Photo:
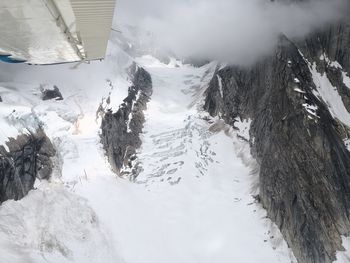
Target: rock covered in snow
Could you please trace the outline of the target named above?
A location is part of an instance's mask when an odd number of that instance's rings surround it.
[[[59,89],[55,84],[53,87],[53,89],[42,89],[42,100],[59,100],[63,100],[63,97]]]
[[[43,179],[48,179],[51,174],[53,166],[51,159],[55,154],[55,150],[49,139],[42,130],[37,130],[36,134],[24,134],[19,136],[15,139],[11,138],[7,145],[9,151],[6,151],[4,147],[0,145],[0,203],[10,199],[18,200],[24,197],[33,188],[36,178]]]
[[[104,115],[101,127],[102,129],[102,143],[106,151],[109,161],[116,172],[119,173],[124,166],[131,166],[131,162],[135,157],[136,149],[140,147],[142,142],[139,136],[142,132],[143,126],[145,120],[143,111],[146,109],[148,102],[152,94],[152,80],[150,74],[144,69],[133,64],[131,68],[131,74],[133,78],[133,85],[129,88],[128,95],[120,107],[117,112],[107,111]]]

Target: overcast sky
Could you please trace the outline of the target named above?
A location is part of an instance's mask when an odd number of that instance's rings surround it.
[[[302,4],[281,4],[277,2],[272,3],[268,0],[118,0],[117,7],[117,23],[131,24],[153,32],[160,46],[171,49],[180,56],[195,56],[232,62],[238,64],[253,60],[271,50],[275,45],[278,34],[282,32],[291,37],[301,37],[318,27],[321,27],[340,16],[342,12],[345,0],[317,0]]]

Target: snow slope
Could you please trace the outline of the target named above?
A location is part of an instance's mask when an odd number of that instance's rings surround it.
[[[29,110],[38,123],[43,123],[46,131],[58,150],[57,168],[50,182],[38,182],[35,189],[20,202],[9,201],[0,206],[0,262],[37,263],[45,262],[106,263],[147,263],[242,262],[246,263],[267,262],[296,262],[281,235],[252,196],[256,191],[256,165],[249,154],[249,145],[236,135],[248,136],[249,122],[240,123],[240,132],[229,128],[219,119],[205,121],[206,114],[200,111],[201,96],[217,65],[211,64],[201,68],[190,67],[174,60],[167,66],[150,56],[138,57],[137,62],[146,68],[152,75],[154,92],[147,111],[142,147],[138,152],[137,165],[141,168],[141,172],[134,182],[117,177],[112,173],[99,141],[99,120],[96,116],[96,111],[102,100],[111,94],[111,104],[117,107],[126,95],[129,82],[125,69],[133,62],[129,56],[112,44],[107,61],[83,65],[73,69],[66,65],[43,67],[15,66],[2,66],[1,76],[7,83],[2,83],[0,93],[7,108],[12,109],[14,103]],[[41,102],[39,94],[40,85],[47,87],[55,85],[59,87],[65,100]],[[5,119],[9,112],[0,112]],[[13,86],[17,89],[14,97]]]
[[[0,106],[5,109],[0,112],[4,120],[14,120],[1,123],[1,131],[13,124],[16,128],[8,129],[2,135],[2,142],[7,141],[9,136],[16,137],[20,130],[16,127],[34,127],[41,124],[57,149],[58,155],[55,161],[56,169],[50,182],[37,182],[35,190],[22,200],[17,202],[12,201],[4,202],[0,208],[0,262],[31,262],[35,263],[44,262],[121,262],[110,240],[109,231],[99,222],[99,217],[89,204],[89,200],[76,193],[76,185],[82,182],[86,176],[85,172],[89,171],[86,164],[93,164],[96,170],[103,166],[107,174],[115,180],[108,167],[99,148],[99,124],[96,118],[96,111],[103,98],[111,94],[112,101],[119,105],[126,94],[129,83],[125,69],[131,64],[131,58],[121,51],[114,48],[110,53],[108,59],[102,63],[96,62],[89,65],[80,65],[75,69],[70,65],[60,65],[49,67],[32,67],[24,65],[1,65],[2,78],[8,81],[0,83],[1,89],[0,94],[3,100]],[[64,101],[41,101],[40,94],[40,88],[50,88],[54,84],[59,87],[64,97]],[[97,157],[100,162],[94,163],[93,159]],[[14,109],[16,114],[16,118],[12,117]]]
[[[322,74],[318,72],[316,68],[316,64],[313,64],[310,68],[313,78],[315,84],[317,88],[316,96],[317,96],[324,101],[333,117],[339,120],[350,128],[350,114],[345,107],[341,97],[338,92],[337,88],[332,85],[326,74]],[[344,81],[346,76],[344,73]]]

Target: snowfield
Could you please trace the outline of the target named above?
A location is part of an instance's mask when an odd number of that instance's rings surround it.
[[[243,262],[247,263],[268,262],[285,263],[296,262],[276,226],[267,218],[264,209],[252,198],[257,192],[257,166],[249,154],[249,145],[241,138],[248,138],[250,121],[246,120],[237,125],[239,130],[230,129],[220,119],[212,119],[200,110],[203,93],[217,66],[214,62],[199,69],[174,60],[167,66],[151,56],[140,57],[135,60],[152,74],[154,92],[146,114],[146,122],[142,136],[143,146],[138,151],[138,157],[135,163],[141,170],[139,176],[132,181],[118,177],[112,172],[104,154],[99,137],[100,120],[95,113],[103,99],[111,95],[111,104],[116,110],[126,94],[130,84],[125,70],[132,64],[132,59],[112,43],[108,58],[103,62],[95,62],[89,65],[81,65],[74,69],[66,65],[39,67],[1,65],[4,83],[0,83],[0,95],[4,102],[0,104],[0,118],[8,119],[13,109],[19,112],[18,118],[27,120],[31,126],[42,124],[58,151],[55,170],[51,180],[38,182],[28,196],[20,201],[7,201],[0,206],[0,262],[23,263],[62,263],[66,262],[85,263],[181,263]],[[49,87],[57,84],[63,95],[64,101],[40,101],[40,86]],[[20,130],[15,123],[1,122],[0,127],[6,131],[1,138],[1,143],[5,142],[8,136],[16,136]]]

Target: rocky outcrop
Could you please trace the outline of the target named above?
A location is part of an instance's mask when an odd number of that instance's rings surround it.
[[[42,100],[59,100],[63,100],[63,97],[58,87],[54,85],[53,89],[43,89],[41,90],[42,94]]]
[[[19,136],[15,139],[11,138],[7,144],[8,150],[5,149],[4,146],[0,146],[0,203],[10,199],[18,200],[27,195],[29,191],[33,189],[36,179],[47,179],[50,177],[53,167],[51,159],[55,154],[55,149],[48,138],[43,131],[39,129],[36,133],[30,134],[24,134]]]
[[[335,84],[343,98],[344,104],[348,106],[349,92],[343,84],[339,71],[335,66],[321,59],[323,54],[331,61],[337,60],[343,69],[349,69],[349,39],[350,35],[346,23],[332,27],[326,32],[316,33],[305,41],[294,42],[282,36],[274,55],[261,61],[251,68],[227,67],[217,71],[209,86],[206,95],[205,109],[213,116],[220,116],[229,124],[233,126],[238,118],[252,120],[250,135],[251,152],[260,165],[260,193],[259,198],[266,209],[269,217],[277,224],[299,262],[329,263],[335,260],[335,252],[342,249],[341,235],[349,235],[350,229],[350,153],[346,148],[339,127],[339,122],[333,119],[326,104],[314,95],[316,88],[310,69],[311,63],[315,63],[319,71],[325,71],[331,82]]]
[[[102,132],[101,136],[102,142],[112,168],[121,176],[121,171],[125,166],[132,170],[132,162],[135,158],[136,149],[140,147],[142,142],[140,138],[145,120],[143,111],[145,110],[152,94],[152,80],[150,74],[142,68],[134,64],[131,69],[132,85],[128,91],[128,95],[120,106],[117,112],[113,112],[109,109],[104,115],[101,127]]]

